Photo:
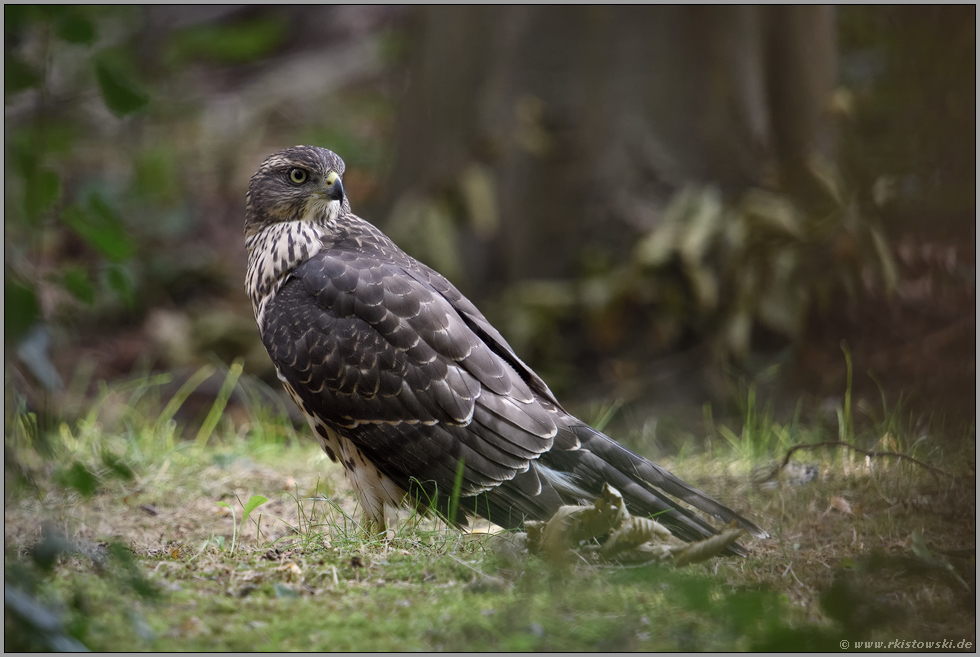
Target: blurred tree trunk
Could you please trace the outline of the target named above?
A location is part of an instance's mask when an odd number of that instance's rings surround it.
[[[521,279],[573,277],[588,259],[622,260],[639,236],[654,227],[666,202],[687,182],[716,183],[726,195],[735,196],[749,186],[762,185],[789,191],[805,186],[806,159],[816,152],[833,157],[834,129],[826,111],[836,80],[835,10],[828,7],[427,7],[416,14],[408,66],[408,85],[398,119],[396,156],[389,183],[385,228],[408,249],[454,278],[469,293],[479,296]]]

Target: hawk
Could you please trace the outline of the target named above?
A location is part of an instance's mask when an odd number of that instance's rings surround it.
[[[694,540],[715,534],[711,525],[672,499],[677,498],[725,522],[735,521],[757,537],[768,536],[759,527],[654,463],[635,454],[567,412],[540,377],[522,361],[480,311],[443,276],[406,254],[376,227],[352,213],[342,182],[346,164],[334,152],[318,147],[296,146],[269,156],[252,177],[246,197],[245,232],[248,261],[246,283],[259,331],[285,388],[303,412],[323,449],[332,460],[341,462],[358,497],[365,526],[384,527],[386,506],[408,501],[446,513],[455,508],[457,525],[477,514],[505,528],[519,528],[525,519],[548,520],[561,505],[594,501],[606,482],[621,491],[633,515],[655,515],[682,539]],[[731,551],[745,553],[737,544]]]

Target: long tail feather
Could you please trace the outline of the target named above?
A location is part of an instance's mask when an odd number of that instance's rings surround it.
[[[769,534],[752,522],[722,504],[702,491],[691,486],[660,466],[631,452],[600,432],[584,424],[570,427],[582,444],[582,448],[590,451],[617,470],[625,474],[635,481],[639,481],[661,490],[726,523],[733,521],[755,537],[767,538]]]

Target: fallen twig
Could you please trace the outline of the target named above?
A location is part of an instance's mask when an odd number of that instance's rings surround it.
[[[796,451],[805,449],[809,450],[827,447],[845,447],[870,457],[892,457],[906,460],[922,467],[938,478],[942,476],[953,479],[957,479],[957,477],[940,469],[900,452],[867,450],[843,441],[827,441],[818,443],[803,443],[795,445],[789,448],[781,463],[771,471],[769,475],[763,479],[754,482],[761,483],[772,480],[784,468],[789,464],[792,456]]]

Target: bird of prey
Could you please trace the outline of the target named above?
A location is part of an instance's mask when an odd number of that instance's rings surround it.
[[[245,232],[248,260],[246,283],[259,331],[283,384],[306,417],[321,446],[332,460],[341,462],[358,497],[365,527],[385,527],[385,506],[409,501],[457,516],[448,520],[461,525],[476,514],[506,528],[520,527],[525,519],[548,520],[562,504],[591,503],[607,483],[621,491],[632,515],[653,515],[681,538],[693,541],[716,533],[706,521],[671,498],[677,498],[724,522],[734,521],[757,537],[767,536],[759,527],[654,463],[635,454],[567,412],[541,378],[525,364],[479,310],[443,276],[406,254],[376,227],[352,213],[342,182],[346,164],[333,152],[319,147],[295,146],[269,156],[252,177],[246,197]],[[736,544],[730,551],[744,553]]]

